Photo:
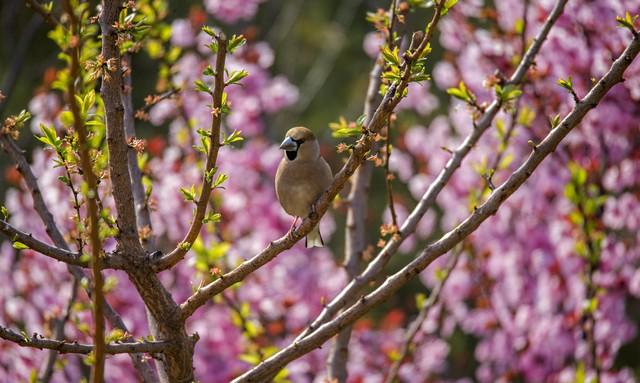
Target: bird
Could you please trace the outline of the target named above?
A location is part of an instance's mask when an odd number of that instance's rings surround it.
[[[298,219],[306,217],[315,210],[315,204],[319,197],[330,185],[333,179],[332,171],[329,165],[320,154],[320,147],[318,141],[312,131],[305,127],[294,127],[288,130],[280,146],[284,153],[276,172],[275,181],[276,195],[284,211],[295,218],[290,230],[292,232]],[[323,247],[324,243],[319,228],[319,223],[306,235],[305,247]]]

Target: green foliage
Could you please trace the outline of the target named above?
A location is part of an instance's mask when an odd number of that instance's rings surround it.
[[[443,7],[441,11],[441,16],[443,16],[447,14],[451,8],[452,8],[457,4],[458,0],[441,0],[439,1],[444,1],[444,3]]]
[[[468,89],[462,80],[457,88],[450,88],[446,90],[448,94],[469,104],[475,104],[477,99],[474,93],[469,89]]]
[[[639,15],[636,15],[632,16],[629,11],[626,11],[624,17],[619,17],[621,16],[616,17],[616,21],[620,27],[623,27],[630,30],[633,34],[636,34],[637,32],[635,28],[635,25],[638,19]]]
[[[223,140],[223,145],[227,145],[238,142],[241,142],[245,139],[241,135],[242,132],[238,130],[234,130],[228,137],[224,137]]]
[[[205,245],[202,240],[198,238],[194,243],[192,249],[194,256],[194,265],[197,270],[202,273],[209,274],[212,268],[216,267],[223,259],[226,255],[231,245],[226,242],[218,242],[213,244]]]
[[[243,79],[249,75],[249,74],[246,70],[242,69],[243,70],[237,70],[230,73],[227,80],[225,83],[225,87],[226,86],[237,84]]]
[[[557,114],[551,118],[549,122],[552,129],[556,127],[560,124],[561,120],[561,118],[560,114]]]
[[[559,79],[557,82],[557,84],[566,89],[570,92],[574,92],[573,88],[572,77],[570,76],[566,79]]]
[[[190,185],[192,186],[188,189],[184,188],[180,188],[180,190],[183,195],[185,200],[188,201],[195,202],[196,200],[196,194],[195,185]]]
[[[213,185],[214,188],[222,188],[222,186],[221,185],[230,177],[226,174],[223,173],[219,174],[215,181]]]
[[[531,127],[532,124],[535,119],[536,115],[535,111],[531,108],[526,105],[525,105],[520,108],[517,118],[517,123],[525,127]]]
[[[503,102],[509,102],[514,100],[518,98],[522,93],[518,86],[510,84],[503,87],[499,85],[495,85],[495,92],[499,99]]]
[[[196,90],[202,92],[207,93],[211,95],[212,93],[212,91],[209,86],[201,80],[195,80],[194,84]]]
[[[55,129],[53,126],[49,127],[43,124],[40,124],[40,129],[43,134],[42,136],[36,136],[36,139],[48,146],[54,149],[58,152],[62,150],[62,140],[58,137]]]
[[[381,50],[381,52],[386,63],[392,66],[400,66],[401,64],[398,47],[394,47],[392,51],[388,46],[385,45]]]
[[[235,35],[235,34],[229,39],[228,46],[228,50],[230,53],[234,53],[237,49],[246,44],[246,38],[242,35]]]
[[[13,248],[19,250],[30,249],[28,248],[30,247],[23,243],[18,241],[14,241],[12,244]]]
[[[357,120],[360,122],[355,122],[347,121],[345,117],[341,116],[337,122],[332,122],[328,125],[332,132],[332,136],[335,138],[344,138],[358,136],[362,133],[362,129],[364,121],[367,116],[361,117]]]

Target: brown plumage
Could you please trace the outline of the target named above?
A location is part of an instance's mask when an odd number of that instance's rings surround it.
[[[303,218],[308,216],[321,193],[329,187],[333,179],[332,173],[328,164],[320,155],[319,144],[311,130],[304,127],[294,127],[287,132],[285,138],[280,147],[285,153],[277,169],[275,183],[277,197],[285,211],[296,218],[294,225],[298,217]],[[324,244],[317,225],[307,236],[305,246],[310,247],[322,247]]]

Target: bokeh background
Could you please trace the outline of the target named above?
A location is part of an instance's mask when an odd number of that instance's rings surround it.
[[[595,343],[603,382],[633,382],[638,375],[640,271],[640,201],[640,65],[633,63],[623,84],[617,87],[513,198],[459,250],[461,259],[417,337],[415,350],[399,374],[405,382],[448,381],[580,382],[593,375],[584,308],[592,280],[597,296]],[[342,141],[332,137],[328,124],[341,116],[354,121],[361,113],[380,38],[365,16],[389,5],[384,1],[236,0],[152,2],[164,16],[161,37],[133,57],[133,107],[143,109],[145,96],[180,86],[182,92],[148,109],[148,118],[136,121],[137,134],[148,141],[144,172],[152,182],[153,229],[165,251],[186,233],[191,213],[178,188],[198,183],[197,157],[191,146],[196,128],[208,126],[207,100],[192,89],[210,57],[203,45],[206,36],[198,30],[203,23],[246,35],[250,43],[228,60],[231,68],[246,68],[250,74],[240,87],[231,90],[232,112],[225,123],[225,130],[241,129],[246,138],[240,147],[221,151],[220,169],[230,175],[226,190],[215,192],[213,206],[222,213],[222,223],[207,226],[200,241],[176,270],[163,273],[163,280],[177,300],[184,300],[201,280],[209,280],[211,267],[228,270],[286,232],[291,222],[274,199],[273,175],[281,154],[276,145],[290,126],[303,125],[312,128],[321,141],[323,153],[337,172],[345,156],[334,149]],[[434,80],[411,87],[394,127],[392,163],[396,208],[402,221],[451,155],[441,147],[455,149],[472,128],[471,111],[445,91],[463,80],[482,102],[491,100],[492,92],[485,86],[497,70],[509,76],[522,56],[522,32],[528,42],[535,36],[554,2],[547,0],[462,0],[440,24],[429,61]],[[411,237],[388,267],[390,273],[408,262],[422,247],[463,220],[488,194],[482,174],[501,152],[494,183],[501,182],[529,153],[528,140],[538,141],[549,131],[549,117],[569,112],[573,102],[555,80],[572,75],[577,93],[585,95],[593,78],[601,76],[631,37],[615,24],[615,16],[640,10],[635,0],[571,1],[541,51],[523,89],[525,97],[496,120]],[[189,329],[200,334],[195,365],[198,378],[205,382],[226,382],[291,340],[347,282],[342,266],[346,205],[340,201],[322,223],[327,249],[306,251],[300,243],[221,298],[201,309],[189,322]],[[50,88],[59,67],[57,46],[47,38],[48,27],[20,1],[4,0],[0,6],[0,88],[8,97],[0,106],[1,119],[27,108],[35,117],[18,140],[31,159],[47,201],[69,239],[74,235],[69,191],[57,180],[59,170],[52,170],[52,156],[33,139],[40,122],[61,128],[58,116],[64,108],[61,95]],[[63,310],[72,284],[63,266],[29,251],[17,252],[6,239],[0,247],[0,323],[30,332],[50,333],[49,320]],[[398,353],[405,327],[419,311],[416,302],[438,282],[436,277],[445,257],[356,324],[349,362],[350,382],[380,382]],[[46,239],[19,175],[2,155],[0,193],[14,225]],[[112,288],[108,297],[136,337],[148,334],[144,309],[124,275],[109,271]],[[0,381],[26,381],[41,365],[46,354],[0,342]],[[363,258],[375,254],[380,225],[389,221],[383,168],[375,168],[366,223],[370,247]],[[328,345],[289,365],[286,378],[296,382],[321,382],[324,376]],[[88,301],[81,293],[66,334],[87,341],[91,321]],[[53,381],[76,381],[89,370],[80,358],[64,356]],[[135,379],[128,358],[120,356],[108,359],[108,381]],[[593,240],[574,217],[581,216],[595,227],[597,267],[590,269],[584,244]],[[403,30],[423,29],[432,10],[418,7],[407,14]],[[587,199],[601,201],[593,213],[585,214],[580,204]],[[515,131],[506,150],[500,149],[505,128]]]

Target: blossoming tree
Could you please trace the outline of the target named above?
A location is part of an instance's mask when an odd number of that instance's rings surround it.
[[[325,121],[339,144],[322,148],[336,163],[334,181],[299,227],[287,232],[290,222],[276,201],[272,179],[281,156],[265,119],[305,97],[285,76],[271,73],[275,51],[252,35],[233,34],[235,24],[250,21],[263,1],[206,0],[185,19],[170,16],[168,2],[158,0],[46,3],[29,0],[25,3],[45,21],[59,50],[60,68],[24,111],[2,120],[0,145],[20,175],[7,193],[0,217],[0,232],[7,238],[0,246],[0,381],[143,381],[147,382],[470,381],[634,382],[633,366],[617,362],[622,346],[635,339],[637,316],[624,309],[640,293],[640,164],[640,66],[636,57],[640,51],[639,4],[630,0],[572,1],[397,0],[366,15],[374,30],[363,41],[372,63],[362,115]],[[344,226],[345,248],[303,250],[298,243],[319,221],[327,235]],[[141,87],[135,61],[144,54],[159,65],[155,87],[143,101],[133,95]],[[140,123],[169,127],[168,138],[140,139],[135,129]],[[387,211],[379,218],[372,203],[376,175],[381,175]],[[28,156],[17,143],[30,129],[41,146]],[[381,304],[389,311],[380,322],[366,317]],[[417,279],[423,292],[406,299],[405,288]],[[325,214],[334,205],[336,216]]]

